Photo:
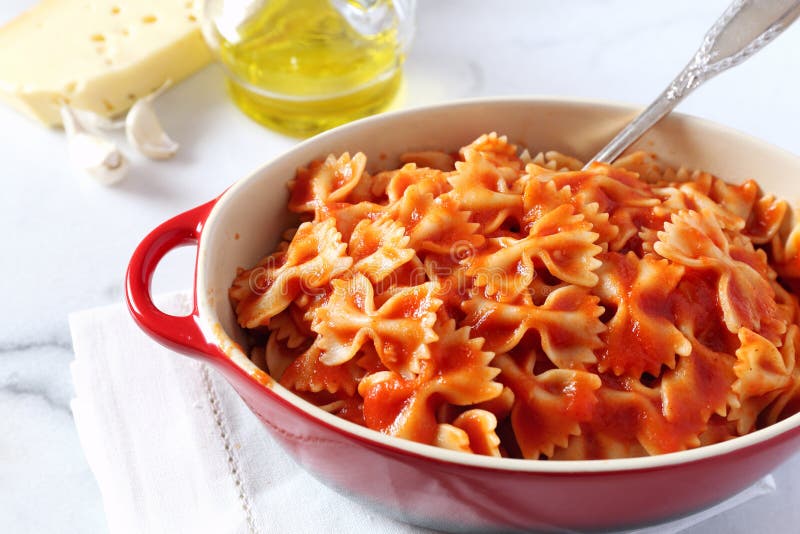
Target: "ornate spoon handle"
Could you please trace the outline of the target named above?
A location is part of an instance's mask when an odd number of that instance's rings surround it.
[[[724,71],[741,63],[759,51],[792,24],[800,15],[800,0],[734,0],[706,34],[698,50],[688,64],[650,106],[623,129],[598,153],[587,164],[597,161],[612,162],[628,147],[679,104],[687,95],[707,80]]]

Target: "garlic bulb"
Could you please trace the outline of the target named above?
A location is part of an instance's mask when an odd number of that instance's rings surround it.
[[[62,105],[60,110],[65,131],[67,135],[70,158],[75,166],[88,173],[91,177],[104,184],[116,183],[124,178],[129,168],[128,161],[118,148],[116,144],[80,120],[73,109],[66,105]]]
[[[166,134],[156,114],[152,104],[156,97],[162,93],[169,85],[169,80],[162,87],[153,93],[139,99],[128,112],[125,122],[127,139],[137,150],[150,159],[160,160],[170,158],[177,152],[179,145]]]

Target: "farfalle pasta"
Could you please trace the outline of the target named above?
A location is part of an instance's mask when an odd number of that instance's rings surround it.
[[[728,440],[800,412],[800,367],[795,359],[800,340],[798,302],[791,289],[800,287],[800,226],[793,227],[787,203],[762,193],[752,179],[735,186],[705,172],[663,167],[653,155],[637,152],[611,165],[596,163],[583,171],[581,161],[552,151],[532,155],[491,133],[453,153],[430,151],[403,154],[400,168],[370,173],[364,154],[332,156],[299,169],[291,183],[288,207],[301,221],[275,250],[250,269],[241,269],[229,292],[239,323],[251,336],[253,361],[285,387],[327,411],[383,433],[457,451],[500,457],[570,460],[641,456],[672,452]]]

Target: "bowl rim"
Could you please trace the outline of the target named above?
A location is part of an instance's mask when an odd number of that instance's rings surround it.
[[[800,412],[760,430],[722,442],[681,451],[643,457],[583,460],[539,460],[491,457],[446,449],[384,434],[338,417],[299,397],[255,366],[221,326],[215,313],[215,300],[208,290],[205,267],[206,259],[214,252],[209,250],[208,239],[203,238],[241,191],[270,171],[272,167],[314,146],[376,123],[393,122],[411,116],[437,111],[495,104],[526,104],[582,106],[607,108],[619,113],[636,114],[642,106],[603,99],[540,95],[520,96],[506,96],[463,99],[388,112],[349,123],[304,140],[235,182],[220,195],[206,218],[198,245],[194,290],[198,323],[209,344],[217,346],[224,355],[215,362],[228,365],[274,399],[304,418],[368,445],[445,464],[488,470],[548,475],[601,474],[638,471],[648,471],[707,460],[734,453],[784,436],[788,438],[791,431],[800,432]],[[736,136],[746,143],[799,160],[797,155],[751,135],[713,121],[674,111],[664,120],[698,126],[704,129]]]

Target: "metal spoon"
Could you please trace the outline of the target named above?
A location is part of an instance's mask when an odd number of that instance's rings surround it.
[[[724,71],[741,63],[759,51],[792,24],[800,15],[800,0],[735,0],[708,31],[694,57],[653,103],[622,130],[585,165],[584,169],[594,162],[599,161],[611,163],[627,148],[673,109],[690,93],[707,80]]]

